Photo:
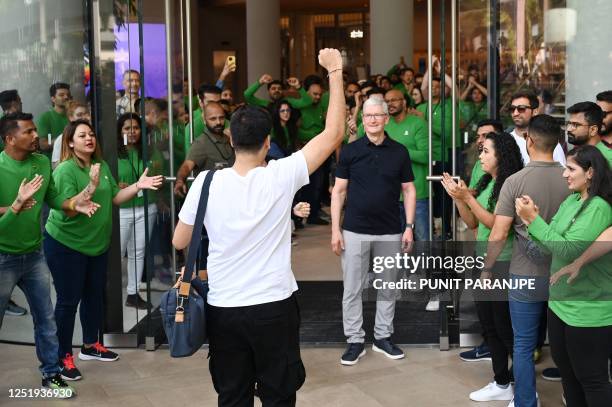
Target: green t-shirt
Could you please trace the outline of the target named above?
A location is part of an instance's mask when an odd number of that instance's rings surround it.
[[[461,121],[461,129],[468,132],[470,136],[470,140],[472,140],[476,134],[478,121],[479,122],[488,118],[487,102],[481,102],[479,105],[471,101],[459,101],[459,113]]]
[[[539,215],[528,227],[529,234],[552,253],[551,273],[555,273],[559,269],[573,261],[586,250],[599,235],[612,224],[612,207],[603,199],[599,197],[592,198],[588,205],[578,214],[583,203],[579,193],[574,193],[565,199],[548,225]],[[567,282],[567,276],[562,277],[556,284],[550,287],[549,308],[568,325],[578,327],[600,327],[612,325],[612,253],[608,254],[582,267],[580,274],[569,286]]]
[[[482,167],[480,160],[477,160],[475,163],[471,173],[470,181],[469,185],[469,189],[475,189],[478,183],[482,177],[485,173]]]
[[[43,176],[43,184],[33,197],[38,203],[32,208],[15,214],[10,209],[0,217],[0,252],[14,254],[24,254],[33,252],[39,249],[42,239],[40,224],[42,206],[45,201],[53,208],[60,209],[64,200],[59,195],[52,178],[50,161],[43,155],[35,153],[31,154],[23,161],[14,160],[4,152],[0,152],[0,170],[2,174],[2,182],[0,182],[0,206],[9,207],[15,200],[22,180],[30,181],[38,174]]]
[[[483,223],[479,222],[477,229],[477,238],[476,251],[478,255],[484,255],[487,250],[489,236],[491,232],[490,228],[486,227]],[[489,212],[493,212],[493,209],[489,210],[488,205],[489,200],[493,192],[495,181],[493,178],[484,190],[480,192],[476,199],[479,204]],[[497,260],[500,261],[510,261],[512,257],[513,232],[509,231],[504,247]]]
[[[127,157],[123,158],[118,158],[118,183],[124,183],[130,185],[136,183],[139,179],[143,172],[145,167],[142,159],[139,155],[137,149],[132,148],[127,150]],[[154,149],[149,156],[148,175],[150,176],[162,174],[164,165],[163,158],[158,150]],[[144,206],[144,193],[148,193],[148,203],[154,203],[157,197],[157,191],[151,190],[147,191],[140,191],[137,196],[119,206],[122,208],[130,208],[140,206]]]
[[[37,132],[40,138],[48,139],[49,133],[52,139],[50,145],[50,149],[43,154],[50,158],[52,150],[53,142],[57,137],[63,133],[64,129],[69,122],[69,121],[66,115],[57,113],[53,108],[43,113],[36,121]]]
[[[308,142],[322,132],[325,125],[325,118],[327,107],[322,101],[317,104],[311,104],[308,106],[300,109],[301,113],[301,123],[298,129],[298,138],[303,142]]]
[[[438,161],[442,159],[442,108],[441,103],[433,104],[433,114],[432,127],[433,137],[432,144],[434,160]],[[452,102],[448,97],[445,101],[444,124],[445,128],[444,129],[445,151],[444,158],[448,160],[448,152],[452,147]],[[423,113],[426,123],[429,119],[428,108],[428,103],[423,103],[416,108]],[[456,138],[455,143],[456,147],[460,147],[462,138],[460,134],[456,134]],[[459,119],[459,115],[457,115],[457,120]]]
[[[426,123],[421,118],[411,115],[407,115],[402,122],[396,123],[393,116],[385,127],[385,130],[388,134],[390,138],[405,146],[408,151],[410,156],[416,191],[416,199],[425,199],[429,196],[428,191],[428,185],[426,178],[428,171],[428,140]],[[404,195],[401,195],[402,200]]]
[[[73,250],[80,252],[88,256],[99,256],[109,248],[112,228],[112,200],[119,191],[118,186],[106,162],[101,161],[100,181],[91,201],[98,203],[100,207],[91,218],[81,214],[71,217],[66,216],[62,211],[51,210],[46,226],[46,230],[54,239]],[[53,172],[53,178],[61,196],[65,199],[75,196],[89,184],[89,167],[81,168],[73,158],[60,163]]]
[[[599,149],[607,160],[610,167],[612,167],[612,148],[610,148],[601,141],[595,146],[595,147]]]
[[[272,101],[268,100],[261,99],[255,96],[255,93],[260,89],[262,85],[257,81],[249,86],[244,92],[244,97],[247,104],[258,106],[266,108],[272,104]],[[296,109],[300,109],[310,105],[312,101],[310,97],[303,88],[299,88],[300,98],[287,98],[287,100],[292,107]],[[325,97],[325,94],[322,96]]]

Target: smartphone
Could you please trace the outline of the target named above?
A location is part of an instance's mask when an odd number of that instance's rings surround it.
[[[231,55],[227,57],[227,65],[235,65],[236,63],[236,57],[232,55]]]

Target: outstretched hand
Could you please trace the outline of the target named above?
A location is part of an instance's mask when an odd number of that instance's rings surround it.
[[[158,175],[150,177],[148,175],[148,169],[146,167],[137,183],[137,188],[142,189],[157,190],[159,186],[163,183],[164,178],[162,175]]]

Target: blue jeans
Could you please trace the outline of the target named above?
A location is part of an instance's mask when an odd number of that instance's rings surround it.
[[[538,342],[538,336],[542,313],[546,310],[547,301],[529,301],[528,298],[534,294],[510,289],[509,298],[509,307],[514,337],[513,354],[513,371],[515,379],[515,385],[514,402],[517,407],[537,407],[535,366],[533,355]],[[536,287],[540,288],[544,282],[548,283],[548,278],[537,278]],[[521,279],[520,276],[512,275],[513,280]]]
[[[429,236],[430,226],[429,222],[428,199],[416,199],[415,224],[414,235],[415,241],[429,241]],[[399,204],[400,215],[402,234],[406,226],[406,218],[404,206],[404,203],[400,201]]]
[[[55,314],[59,344],[59,357],[63,358],[67,354],[72,354],[72,342],[77,306],[79,306],[81,324],[83,331],[83,344],[92,344],[98,342],[102,326],[106,282],[107,252],[97,256],[88,256],[65,246],[45,232],[43,244],[48,265],[52,274],[57,295]]]
[[[12,292],[16,284],[24,293],[28,302],[34,323],[34,336],[37,356],[41,364],[39,368],[44,378],[52,376],[60,372],[58,361],[58,345],[57,330],[50,295],[50,274],[42,250],[26,254],[18,255],[0,253],[0,328],[1,326],[5,311]]]

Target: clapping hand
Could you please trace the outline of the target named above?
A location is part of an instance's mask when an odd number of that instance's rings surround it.
[[[19,188],[17,197],[15,201],[12,206],[13,210],[17,211],[17,212],[30,209],[36,205],[37,201],[33,197],[36,192],[42,187],[44,179],[41,175],[36,175],[32,180],[27,183],[25,178],[22,181]]]
[[[461,180],[457,183],[446,171],[443,175],[441,182],[444,188],[452,199],[462,201],[466,201],[472,196],[467,186],[463,180]]]
[[[138,181],[136,185],[139,190],[142,189],[157,190],[159,186],[163,183],[164,178],[162,175],[150,176],[152,177],[147,176],[148,168],[146,168]]]
[[[527,195],[523,195],[515,200],[515,209],[517,214],[522,220],[527,226],[536,219],[539,213],[539,208],[535,204],[533,200]]]

